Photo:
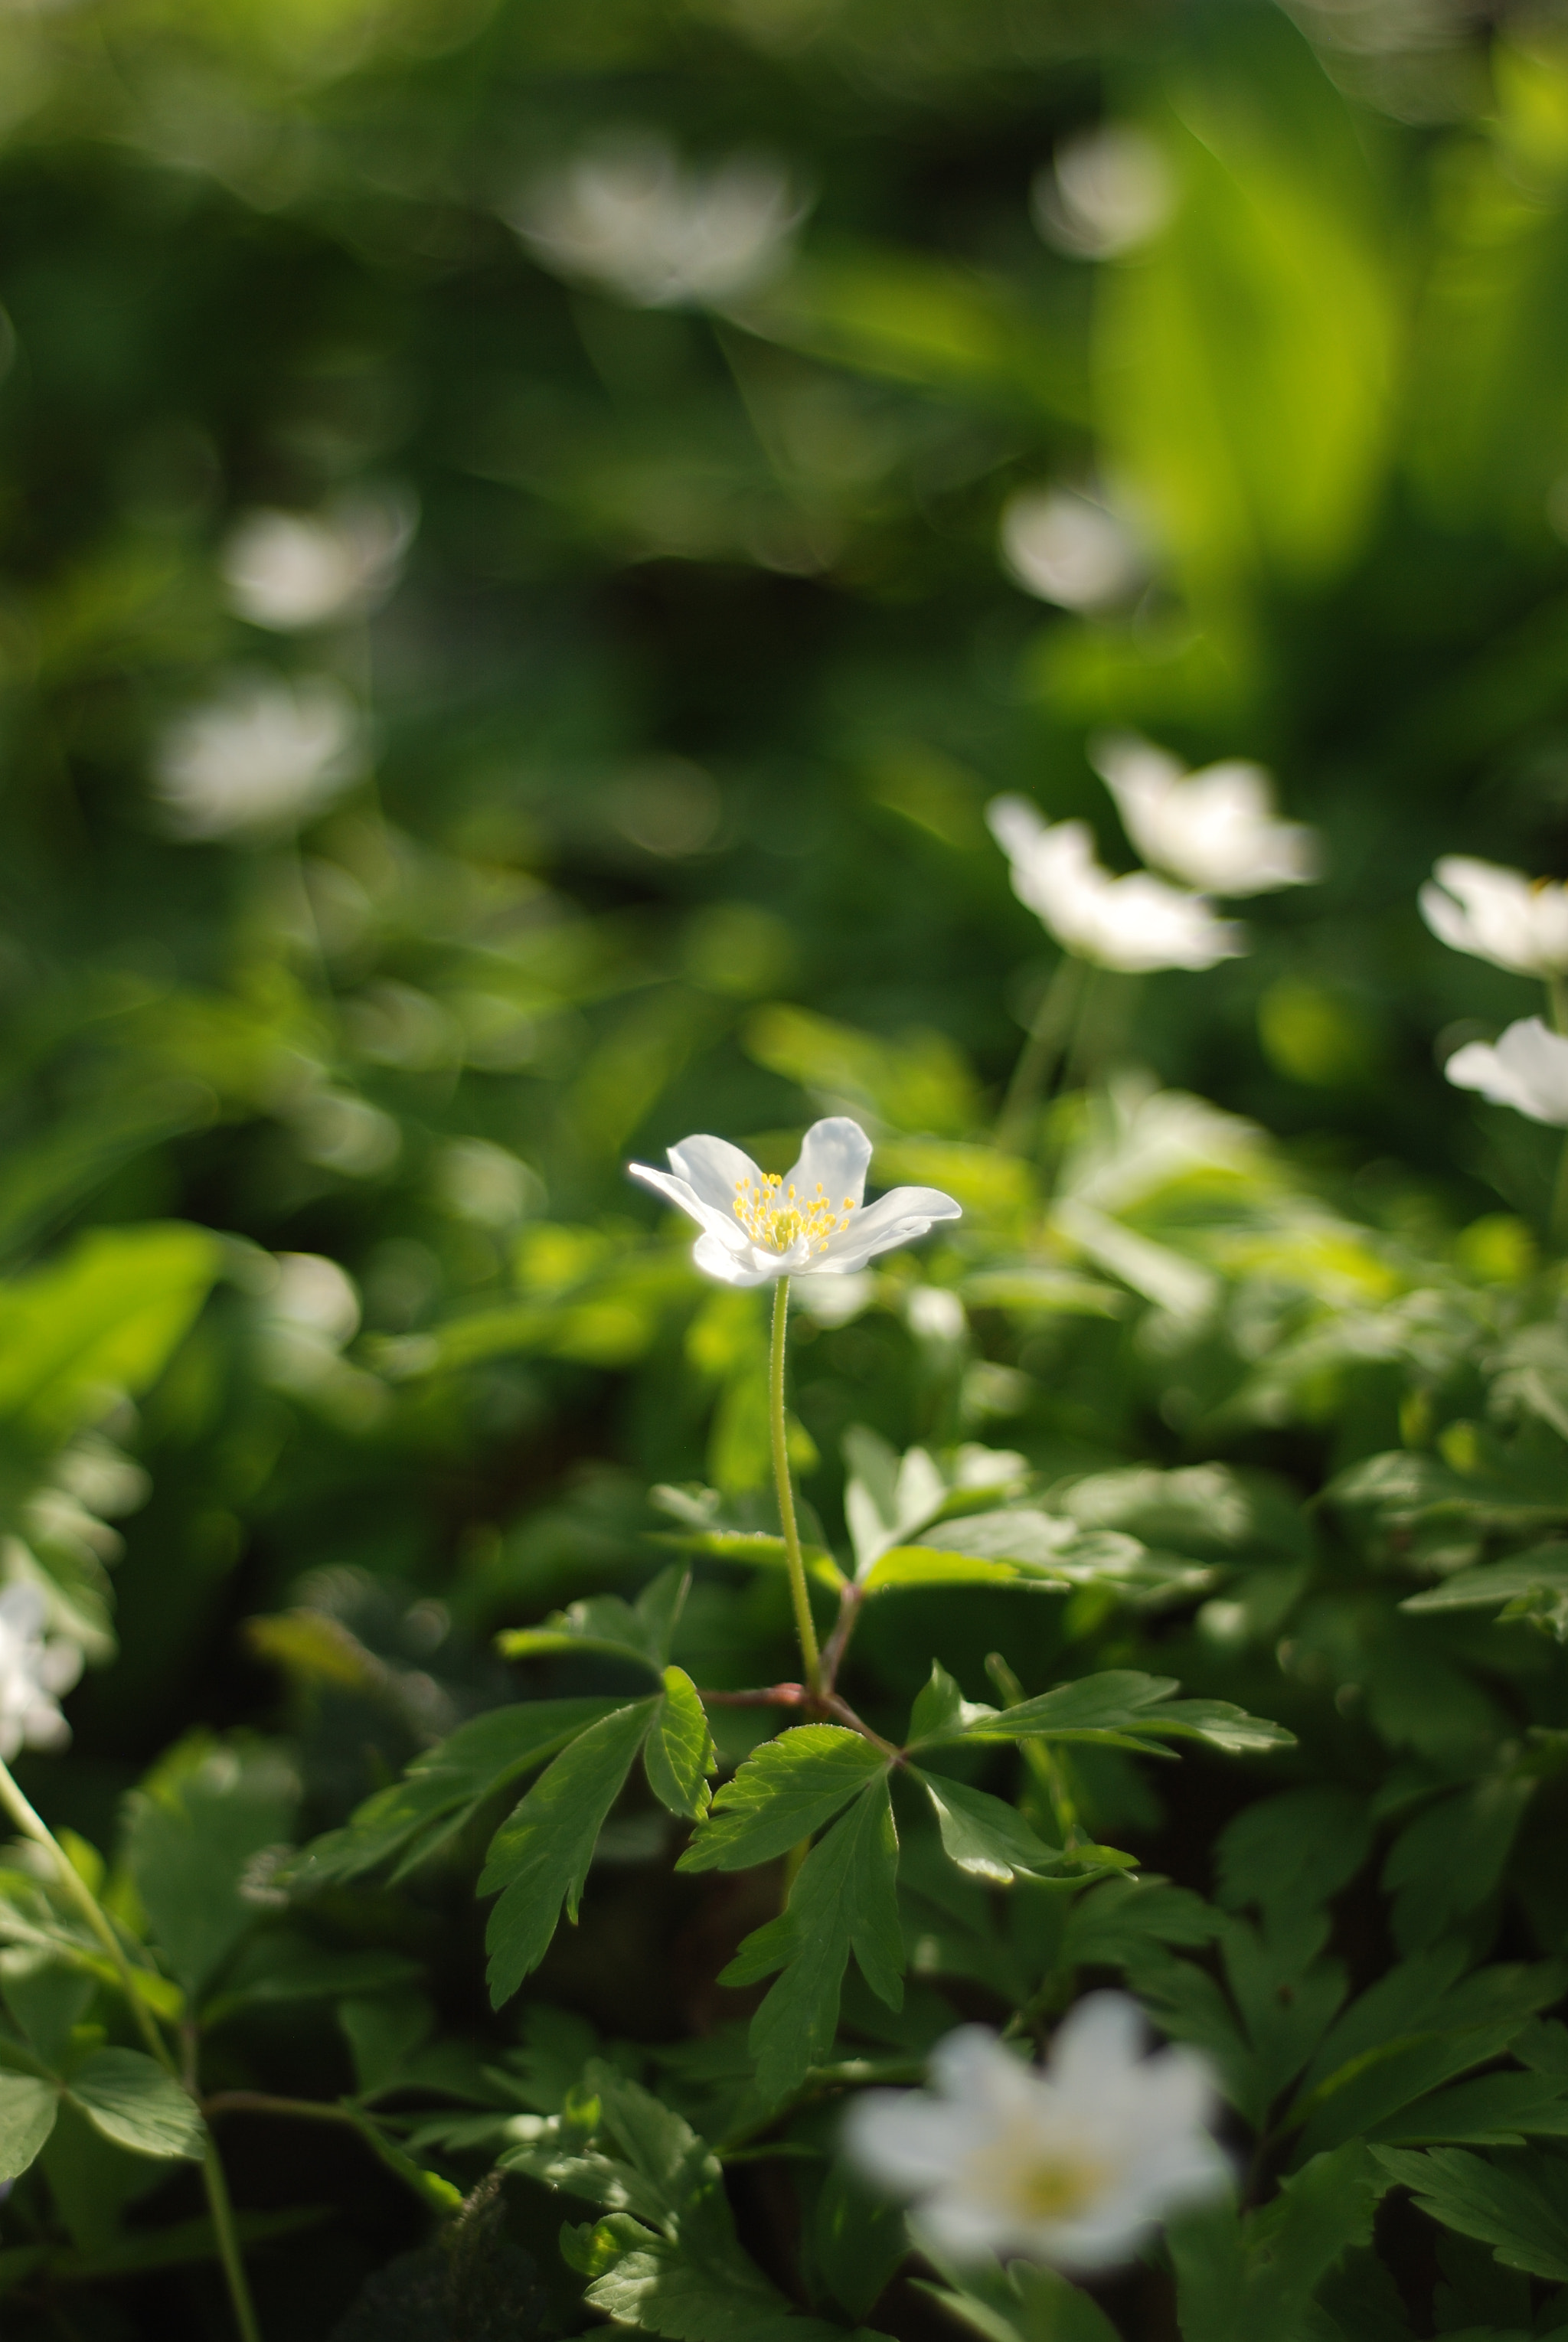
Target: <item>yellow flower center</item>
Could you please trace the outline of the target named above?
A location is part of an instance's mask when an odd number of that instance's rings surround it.
[[[1003,2203],[1028,2222],[1047,2222],[1069,2219],[1083,2212],[1104,2192],[1111,2176],[1103,2163],[1065,2147],[1054,2152],[1034,2141],[1018,2142],[1016,2138],[999,2144],[979,2160],[979,2167],[971,2174],[970,2190],[989,2201]]]
[[[812,1197],[802,1197],[793,1184],[785,1189],[781,1175],[763,1175],[760,1188],[751,1177],[737,1180],[733,1211],[750,1239],[759,1247],[783,1254],[804,1236],[812,1250],[824,1253],[833,1236],[848,1226],[855,1201],[846,1196],[840,1214],[819,1182]]]

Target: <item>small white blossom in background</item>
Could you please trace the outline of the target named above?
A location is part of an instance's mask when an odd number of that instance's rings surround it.
[[[685,165],[667,140],[654,133],[605,138],[530,185],[505,215],[537,260],[555,273],[588,281],[639,306],[665,307],[723,303],[754,290],[782,269],[806,205],[784,166],[764,156],[736,154],[706,170]]]
[[[57,1701],[80,1678],[83,1651],[69,1638],[45,1636],[47,1609],[43,1595],[32,1585],[12,1584],[0,1592],[0,1758],[9,1761],[25,1746],[56,1751],[67,1746],[72,1734]]]
[[[250,625],[277,632],[301,631],[365,614],[383,602],[394,588],[417,524],[417,507],[410,495],[389,492],[346,497],[315,515],[264,508],[246,513],[237,520],[222,546],[219,565],[230,607]]]
[[[992,2256],[1033,2257],[1071,2270],[1100,2270],[1129,2258],[1154,2224],[1176,2207],[1223,2191],[1231,2176],[1226,2159],[1205,2127],[1214,2103],[1208,2068],[1193,2052],[1174,2048],[1144,2058],[1142,2012],[1127,1996],[1104,1991],[1082,2000],[1059,2027],[1044,2072],[1020,2062],[987,2027],[966,2026],[942,2041],[931,2058],[932,2091],[868,2091],[852,2106],[844,2129],[848,2152],[866,2177],[914,2203],[914,2217],[937,2251],[962,2262]]]
[[[1054,249],[1074,257],[1106,259],[1132,252],[1152,240],[1166,224],[1174,207],[1174,191],[1168,164],[1152,136],[1132,125],[1106,124],[1078,134],[1061,143],[1051,163],[1037,173],[1031,190],[1031,214],[1038,232]]]
[[[215,699],[185,712],[164,733],[155,754],[154,782],[172,832],[185,839],[202,840],[285,830],[331,802],[363,767],[363,739],[356,706],[340,685],[321,676],[293,684],[280,677],[235,676]]]
[[[1272,775],[1259,765],[1232,759],[1189,773],[1175,757],[1134,734],[1115,734],[1091,742],[1090,758],[1110,788],[1131,841],[1148,862],[1203,891],[1235,898],[1311,882],[1320,875],[1322,860],[1318,838],[1310,827],[1275,818]]]
[[[896,1187],[863,1210],[864,1182],[872,1154],[871,1140],[854,1121],[842,1116],[820,1120],[805,1133],[799,1159],[787,1175],[764,1175],[744,1151],[712,1135],[693,1136],[667,1151],[670,1173],[632,1163],[628,1174],[687,1213],[704,1229],[692,1256],[698,1269],[727,1285],[754,1287],[783,1276],[844,1276],[882,1253],[923,1237],[935,1223],[961,1217],[961,1206],[941,1191],[924,1187]]]
[[[1469,856],[1448,856],[1435,863],[1433,879],[1422,886],[1417,900],[1428,928],[1446,946],[1517,973],[1550,979],[1568,973],[1568,885],[1532,879],[1518,871]]]
[[[991,801],[985,815],[993,835],[1010,860],[1013,890],[1066,950],[1100,966],[1132,973],[1170,968],[1203,969],[1245,951],[1244,931],[1238,925],[1218,919],[1206,901],[1142,871],[1117,877],[1098,864],[1089,826],[1082,820],[1048,824],[1028,799],[1006,795]]]
[[[1449,1057],[1443,1070],[1453,1086],[1479,1093],[1491,1103],[1506,1106],[1540,1123],[1568,1128],[1568,1039],[1552,1031],[1538,1016],[1516,1021],[1507,1028],[1494,1046],[1474,1041],[1461,1047]]]
[[[1004,507],[1000,529],[1004,562],[1024,589],[1048,602],[1073,610],[1099,611],[1127,600],[1145,581],[1148,567],[1142,546],[1130,528],[1108,506],[1084,494],[1064,487],[1016,494]]]

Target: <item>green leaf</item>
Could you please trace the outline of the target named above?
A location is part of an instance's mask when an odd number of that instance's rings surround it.
[[[0,1287],[0,1416],[19,1417],[32,1438],[55,1445],[103,1411],[105,1390],[139,1396],[152,1386],[188,1329],[223,1264],[223,1246],[210,1232],[189,1225],[148,1223],[135,1227],[95,1229],[77,1239],[61,1257]]]
[[[855,1555],[857,1579],[864,1580],[878,1558],[934,1517],[945,1500],[949,1486],[931,1456],[921,1447],[911,1448],[902,1458],[879,1435],[857,1424],[844,1433],[844,1450],[850,1468],[844,1490],[844,1513]]]
[[[963,1736],[970,1722],[988,1717],[995,1712],[985,1705],[966,1703],[955,1680],[934,1659],[930,1677],[916,1697],[910,1716],[908,1745],[912,1748],[929,1741],[939,1741]]]
[[[669,2337],[669,2342],[844,2342],[843,2329],[795,2313],[737,2242],[717,2157],[681,2116],[604,2062],[592,2061],[584,2069],[582,2082],[591,2128],[559,2119],[543,2126],[538,2138],[506,2148],[501,2167],[527,2173],[547,2186],[606,2208],[608,2217],[562,2235],[562,2255],[590,2282],[587,2302],[621,2324]]]
[[[175,1977],[187,1992],[196,1996],[262,1914],[240,1891],[250,1865],[262,1851],[285,1845],[292,1835],[300,1791],[288,1765],[269,1750],[215,1745],[202,1734],[175,1747],[126,1802],[125,1858],[153,1934]]]
[[[1371,1847],[1373,1830],[1365,1802],[1345,1789],[1315,1787],[1293,1790],[1250,1805],[1226,1825],[1216,1842],[1217,1900],[1229,1910],[1253,1904],[1265,1910],[1309,1910],[1329,1900],[1359,1870]]]
[[[1370,2136],[1377,2145],[1411,2146],[1443,2145],[1519,2147],[1531,2136],[1568,2137],[1568,2092],[1563,2077],[1502,2070],[1421,2097],[1378,2125]]]
[[[485,1799],[534,1765],[544,1763],[588,1726],[614,1711],[621,1703],[601,1697],[518,1702],[476,1716],[414,1760],[404,1777],[361,1804],[345,1827],[317,1838],[277,1875],[306,1889],[337,1883],[361,1876],[404,1849],[394,1880],[404,1877],[460,1830]]]
[[[736,1986],[784,1970],[753,2017],[749,2039],[757,2059],[757,2089],[767,2105],[777,2104],[796,2088],[812,2065],[824,2061],[836,2028],[844,1972],[852,1948],[870,1988],[891,2007],[900,2006],[904,1957],[896,1897],[898,1843],[885,1777],[865,1790],[852,1808],[809,1853],[797,1876],[784,1914],[748,1937],[719,1981]]]
[[[622,1658],[661,1675],[668,1659],[671,1640],[691,1585],[691,1572],[674,1566],[659,1574],[642,1593],[634,1606],[610,1594],[583,1599],[548,1618],[541,1627],[507,1630],[496,1637],[497,1647],[511,1659],[586,1651]]]
[[[1492,2246],[1503,2266],[1561,2283],[1568,2280],[1568,2168],[1560,2160],[1529,2150],[1515,2152],[1501,2162],[1458,2148],[1435,2148],[1424,2153],[1375,2146],[1370,2151],[1391,2182],[1409,2187],[1418,2207],[1442,2225]]]
[[[923,1785],[936,1814],[943,1846],[952,1862],[971,1876],[1000,1885],[1011,1885],[1017,1875],[1041,1875],[1060,1867],[1063,1852],[1044,1843],[1013,1807],[988,1794],[947,1778],[912,1770],[914,1777]]]
[[[149,2057],[127,2049],[109,2047],[96,2051],[69,2078],[66,2093],[102,2135],[122,2147],[148,2157],[202,2160],[206,2133],[197,2107],[178,2083]]]
[[[886,1767],[887,1759],[864,1736],[842,1726],[818,1724],[794,1727],[762,1744],[715,1796],[710,1818],[699,1827],[676,1867],[684,1871],[746,1869],[782,1855],[813,1835]]]
[[[501,1893],[486,1929],[491,1997],[498,2007],[545,1956],[564,1901],[568,1919],[574,1922],[594,1844],[648,1729],[656,1703],[650,1698],[616,1710],[588,1727],[553,1762],[493,1838],[478,1893]]]
[[[1241,2220],[1217,2206],[1175,2217],[1167,2226],[1167,2239],[1177,2276],[1178,2317],[1183,2342],[1319,2342],[1323,2331],[1311,2307],[1316,2287],[1349,2250],[1370,2242],[1375,2206],[1388,2184],[1359,2141],[1316,2158],[1283,2187],[1270,2205]]]
[[[51,2134],[59,2112],[59,2091],[52,2082],[31,2075],[0,2073],[0,2181],[12,2181],[31,2166]]]
[[[874,2190],[845,2163],[838,2159],[830,2166],[818,2192],[810,2224],[810,2249],[817,2275],[835,2300],[854,2318],[865,2317],[911,2249],[904,2208]]]
[[[1293,1744],[1295,1736],[1278,1725],[1253,1717],[1226,1701],[1173,1700],[1176,1681],[1126,1670],[1111,1670],[1063,1684],[1001,1712],[992,1711],[966,1726],[963,1737],[1007,1740],[1036,1736],[1070,1740],[1095,1740],[1152,1752],[1155,1735],[1196,1738],[1228,1753],[1262,1752]]]
[[[705,1710],[695,1686],[681,1668],[671,1666],[664,1671],[664,1691],[644,1745],[644,1763],[650,1787],[670,1812],[700,1821],[708,1812],[710,1797],[706,1777],[715,1769],[716,1760]]]
[[[941,2287],[921,2282],[920,2287],[954,2317],[992,2342],[1118,2342],[1117,2330],[1090,2296],[1048,2267],[1017,2259],[1005,2266],[982,2261],[958,2267],[936,2258],[926,2245],[923,2248],[947,2283]]]
[[[1400,1606],[1408,1613],[1427,1614],[1508,1606],[1505,1615],[1516,1617],[1537,1616],[1555,1626],[1568,1609],[1568,1543],[1552,1540],[1518,1556],[1455,1572],[1437,1586],[1404,1600]]]

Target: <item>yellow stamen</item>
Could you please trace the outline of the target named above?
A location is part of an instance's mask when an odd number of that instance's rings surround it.
[[[734,1215],[747,1235],[759,1247],[783,1255],[804,1237],[812,1250],[824,1253],[833,1236],[847,1226],[855,1203],[845,1196],[842,1216],[836,1215],[821,1182],[817,1183],[814,1196],[808,1202],[800,1199],[793,1184],[785,1191],[781,1175],[763,1175],[760,1187],[750,1177],[735,1181]]]

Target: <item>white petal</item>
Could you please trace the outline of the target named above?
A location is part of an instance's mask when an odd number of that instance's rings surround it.
[[[835,1211],[842,1212],[847,1200],[858,1207],[862,1202],[872,1150],[871,1142],[860,1126],[848,1117],[837,1116],[819,1120],[805,1133],[799,1158],[784,1181],[786,1191],[793,1186],[799,1196],[810,1200],[820,1185]]]
[[[985,809],[986,823],[1001,849],[1012,859],[1024,858],[1048,827],[1035,805],[1017,794],[1006,794],[991,800]]]
[[[745,1153],[722,1138],[704,1134],[690,1136],[666,1151],[672,1169],[710,1207],[732,1217],[737,1186],[747,1181],[760,1188],[763,1176],[758,1167]]]
[[[974,2150],[981,2137],[972,2114],[964,2108],[945,2106],[919,2091],[872,2090],[854,2100],[846,2114],[844,2133],[845,2149],[866,2175],[895,2191],[911,2194],[943,2186]]]
[[[684,1179],[634,1163],[627,1166],[628,1175],[661,1195],[698,1223],[704,1232],[704,1237],[744,1260],[754,1249],[732,1211],[708,1205]]]
[[[945,2036],[933,2051],[929,2063],[933,2085],[953,2101],[984,2110],[989,2117],[1014,2116],[1029,2107],[1037,2079],[1029,2067],[1003,2044],[994,2030],[981,2025],[966,2025]]]
[[[791,1272],[787,1257],[768,1256],[748,1243],[739,1254],[708,1230],[699,1238],[693,1250],[693,1261],[699,1270],[720,1282],[740,1287],[751,1287],[762,1285]]]
[[[1049,2068],[1050,2079],[1067,2094],[1084,2093],[1091,2101],[1104,2086],[1107,2074],[1138,2068],[1146,2030],[1139,2005],[1125,1994],[1107,1990],[1092,1993],[1077,2003],[1060,2024],[1052,2044]]]
[[[826,1251],[814,1256],[802,1273],[841,1275],[857,1270],[876,1255],[922,1237],[934,1223],[962,1217],[962,1208],[953,1198],[933,1188],[902,1187],[888,1192],[863,1212],[853,1215],[848,1227],[838,1232],[829,1241]]]
[[[1446,1078],[1456,1086],[1479,1092],[1491,1102],[1506,1106],[1541,1123],[1568,1127],[1568,1040],[1550,1031],[1539,1018],[1531,1017],[1510,1026],[1494,1047],[1479,1042],[1467,1045],[1449,1058],[1444,1068]]]

